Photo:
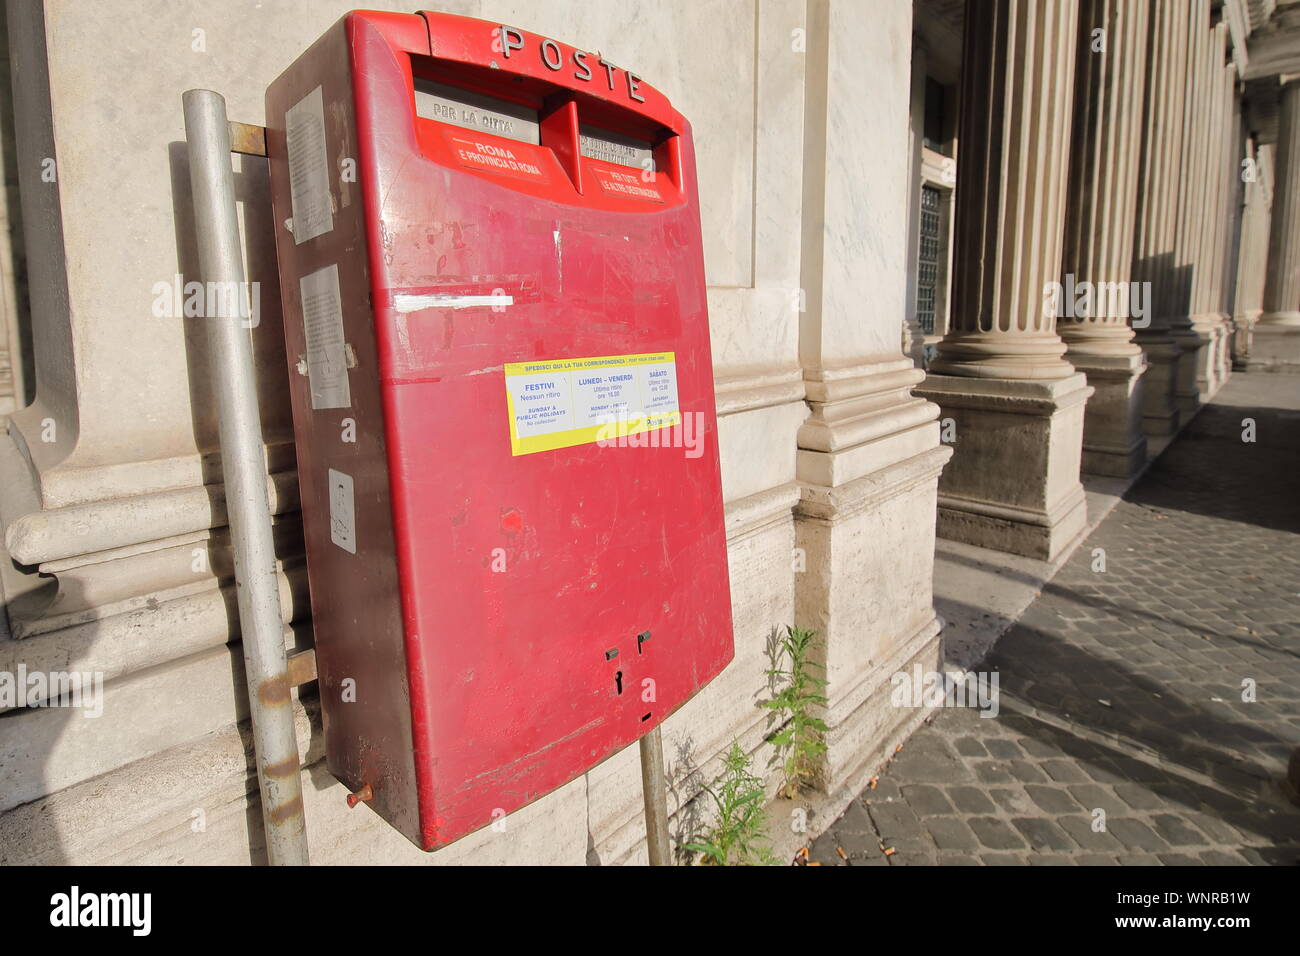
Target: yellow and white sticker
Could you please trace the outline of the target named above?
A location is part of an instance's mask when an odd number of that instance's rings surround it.
[[[521,455],[620,438],[627,435],[680,425],[681,417],[678,402],[675,352],[645,354],[566,359],[504,364],[512,454]]]

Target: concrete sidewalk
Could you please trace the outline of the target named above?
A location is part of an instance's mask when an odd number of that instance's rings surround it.
[[[833,865],[979,864],[1293,864],[1300,860],[1300,812],[1282,790],[1288,760],[1300,737],[1300,375],[1238,373],[1167,449],[1043,587],[1044,570],[985,552],[940,554],[947,563],[978,562],[974,570],[1041,593],[1021,615],[1013,605],[1025,594],[991,586],[989,606],[936,603],[953,624],[949,661],[998,677],[997,715],[983,718],[977,708],[947,708],[912,737],[868,790],[811,846],[810,859]],[[1245,441],[1246,418],[1253,421],[1255,441]]]

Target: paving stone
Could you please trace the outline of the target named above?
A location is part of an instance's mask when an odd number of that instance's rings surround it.
[[[853,800],[842,816],[834,823],[834,831],[844,833],[865,833],[874,834],[875,830],[865,806],[858,800]]]
[[[975,774],[978,780],[984,783],[1004,783],[1013,781],[1014,779],[1009,767],[1005,762],[989,760],[975,762],[974,767]]]
[[[895,845],[908,840],[926,840],[925,831],[919,819],[909,806],[901,802],[873,805],[870,809],[871,818],[881,841],[887,845]]]
[[[1117,797],[1114,791],[1102,786],[1094,784],[1074,785],[1066,787],[1072,796],[1088,811],[1098,808],[1104,809],[1108,813],[1117,812],[1125,806]]]
[[[977,857],[965,854],[949,853],[940,853],[937,859],[937,864],[941,866],[978,866],[982,865],[981,861]]]
[[[917,814],[923,817],[933,815],[952,814],[955,810],[939,788],[931,785],[913,785],[902,787],[902,793],[904,799]]]
[[[993,802],[985,792],[974,786],[956,786],[948,788],[947,794],[956,809],[963,814],[989,814],[994,812],[995,806]]]
[[[1168,801],[1154,793],[1148,788],[1139,784],[1129,783],[1122,783],[1114,785],[1114,792],[1130,807],[1140,810],[1154,810],[1168,806]]]
[[[1051,850],[1070,851],[1077,849],[1076,844],[1051,820],[1039,817],[1031,818],[1020,817],[1012,819],[1012,823],[1027,839],[1032,849],[1039,851]]]
[[[1222,850],[1210,850],[1201,853],[1201,859],[1206,865],[1219,866],[1242,866],[1247,865],[1246,860],[1238,854]]]
[[[835,846],[843,850],[852,860],[860,859],[870,856],[880,855],[879,838],[875,833],[848,832],[837,829],[831,831]]]
[[[1027,860],[1023,857],[1019,855],[1010,853],[984,853],[979,856],[984,865],[989,866],[1022,866],[1027,864]]]
[[[993,801],[1001,812],[1012,815],[1024,815],[1034,812],[1034,804],[1023,790],[1010,788],[995,787],[988,790],[988,795]]]
[[[1059,757],[1061,752],[1058,747],[1047,741],[1031,737],[1022,737],[1018,741],[1022,750],[1031,757],[1041,759]]]
[[[1167,813],[1154,815],[1151,820],[1155,830],[1169,845],[1177,847],[1199,845],[1204,845],[1209,842],[1202,834],[1177,815]]]
[[[968,757],[984,757],[988,755],[988,751],[984,745],[977,738],[970,736],[964,736],[954,740],[954,747],[961,756]]]
[[[957,817],[931,817],[924,820],[924,825],[929,832],[935,844],[940,851],[973,851],[980,849],[980,842],[970,826]]]
[[[994,758],[1005,760],[1013,760],[1024,756],[1021,748],[1013,741],[1006,739],[993,739],[986,741],[985,745],[988,752]]]
[[[983,846],[995,850],[1003,850],[1020,849],[1026,846],[1025,840],[1005,821],[997,818],[976,816],[968,820],[969,825],[975,833]]]
[[[1092,782],[1092,776],[1087,773],[1074,761],[1063,759],[1049,759],[1041,762],[1040,766],[1043,772],[1053,780],[1062,783],[1087,783]]]
[[[1106,830],[1099,831],[1093,830],[1093,818],[1089,815],[1071,815],[1058,818],[1056,822],[1082,849],[1096,851],[1120,851],[1124,849],[1124,844]]]
[[[1034,783],[1044,781],[1048,779],[1047,775],[1040,768],[1030,761],[1021,759],[1008,761],[1008,768],[1015,779],[1025,783]]]
[[[1153,851],[1169,849],[1167,845],[1147,824],[1132,818],[1108,818],[1107,831],[1127,848]]]
[[[1064,788],[1033,784],[1027,784],[1025,790],[1032,801],[1046,813],[1055,815],[1077,813],[1081,809],[1079,805]]]

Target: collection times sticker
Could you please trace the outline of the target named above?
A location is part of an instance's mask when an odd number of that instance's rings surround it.
[[[511,363],[504,365],[512,454],[517,456],[602,441],[681,424],[674,352],[659,353]]]

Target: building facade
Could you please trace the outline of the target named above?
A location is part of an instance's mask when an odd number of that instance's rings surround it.
[[[664,725],[675,835],[688,839],[693,800],[734,739],[767,768],[771,727],[762,709],[773,630],[795,623],[821,634],[828,730],[817,785],[831,805],[860,789],[927,711],[891,705],[891,676],[943,661],[933,585],[935,534],[996,550],[1059,561],[1087,526],[1081,473],[1130,478],[1234,370],[1300,365],[1300,5],[1294,0],[915,0],[444,1],[437,8],[552,36],[633,68],[666,95],[695,128],[729,549],[736,660]],[[4,92],[5,224],[0,233],[0,413],[9,413],[0,455],[5,631],[0,633],[0,673],[89,673],[103,680],[100,712],[10,704],[0,716],[0,862],[248,863],[264,860],[213,399],[203,327],[165,293],[199,274],[180,95],[193,87],[222,92],[233,120],[262,124],[265,87],[351,5],[340,0],[139,3],[9,2],[5,19],[11,81]],[[347,796],[324,768],[319,711],[310,683],[295,695],[307,830],[313,863],[622,863],[646,858],[636,753],[626,750],[502,822],[426,856]],[[233,157],[249,277],[263,289],[254,341],[288,645],[309,648],[311,635],[265,159]]]

